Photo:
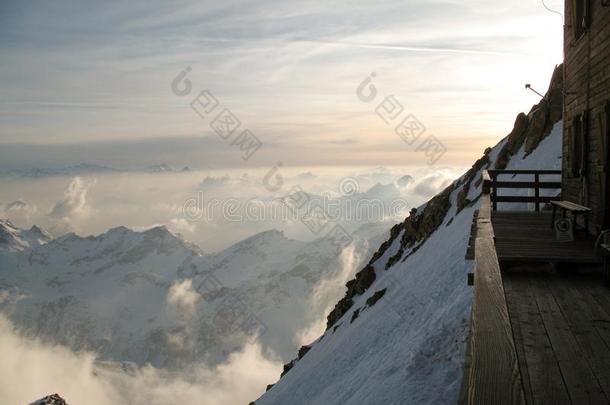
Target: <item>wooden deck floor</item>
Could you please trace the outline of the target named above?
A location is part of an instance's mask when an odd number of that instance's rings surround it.
[[[491,214],[494,232],[496,251],[500,262],[514,261],[537,262],[565,262],[588,263],[597,263],[601,260],[594,253],[594,242],[592,238],[586,241],[581,233],[574,242],[558,242],[555,238],[554,231],[551,227],[551,217],[549,213],[524,212],[512,211],[498,211]]]
[[[520,272],[503,271],[502,277],[526,404],[610,404],[610,289],[604,288],[600,277],[589,275],[536,275]]]

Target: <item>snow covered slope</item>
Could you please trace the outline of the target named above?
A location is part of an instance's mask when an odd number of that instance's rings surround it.
[[[326,332],[311,345],[300,350],[298,358],[285,366],[282,378],[257,401],[255,405],[306,404],[342,405],[399,404],[448,404],[456,402],[461,381],[472,293],[466,281],[473,264],[464,259],[467,248],[473,214],[479,204],[481,171],[487,168],[558,169],[561,163],[561,67],[555,73],[545,102],[535,106],[528,115],[519,115],[512,133],[478,160],[469,171],[402,223],[392,228],[390,237],[380,248],[369,263],[348,283],[345,296],[329,315]]]

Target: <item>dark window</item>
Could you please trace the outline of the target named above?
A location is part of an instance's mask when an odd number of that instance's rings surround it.
[[[590,0],[572,0],[573,8],[574,8],[573,15],[574,21],[573,19],[574,32],[575,38],[578,39],[583,36],[586,31],[589,27],[590,15]]]
[[[587,165],[587,142],[588,120],[588,116],[586,112],[575,117],[573,121],[572,128],[572,172],[573,177],[580,177],[586,175]]]

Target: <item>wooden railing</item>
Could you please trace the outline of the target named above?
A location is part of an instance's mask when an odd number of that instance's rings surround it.
[[[464,377],[459,403],[464,404],[492,404],[496,405],[525,403],[524,393],[502,279],[500,267],[495,246],[495,237],[492,225],[491,173],[483,172],[483,190],[481,198],[481,205],[476,222],[477,234],[475,241],[475,265],[473,281],[474,286],[471,319],[471,328],[467,358],[465,362]]]
[[[541,181],[539,176],[548,175],[561,175],[561,170],[487,170],[483,172],[483,184],[482,186],[483,192],[489,194],[493,210],[496,211],[498,202],[513,203],[534,203],[536,212],[540,212],[540,205],[551,201],[558,198],[553,196],[540,196],[540,189],[561,189],[562,185],[560,181]],[[534,196],[510,196],[498,195],[498,189],[534,189]],[[533,175],[533,181],[513,181],[503,180],[501,181],[497,178],[504,175]]]

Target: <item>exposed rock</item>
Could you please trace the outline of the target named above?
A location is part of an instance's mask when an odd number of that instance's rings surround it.
[[[281,374],[280,378],[282,377],[291,370],[298,361],[304,357],[311,348],[312,347],[308,345],[304,345],[299,349],[298,354],[298,358],[292,360],[288,363],[284,364],[282,373]],[[274,385],[275,384],[270,384],[266,386],[266,391],[270,390]]]
[[[358,317],[360,312],[360,308],[357,309],[353,312],[352,317],[350,321],[350,323],[353,323]]]
[[[389,268],[404,256],[405,250],[414,246],[414,245],[423,243],[442,223],[450,207],[450,196],[456,186],[454,182],[439,194],[431,199],[425,206],[422,212],[418,215],[414,217],[408,217],[402,224],[404,231],[401,238],[400,247],[396,254],[389,258],[385,266],[386,270]]]
[[[303,358],[308,352],[311,348],[311,346],[307,345],[305,345],[301,347],[298,352],[298,358],[299,360]]]
[[[347,290],[344,297],[338,302],[327,318],[327,330],[335,324],[353,305],[353,297],[364,293],[376,279],[375,270],[373,266],[369,264],[355,275],[355,278],[351,280],[346,284]]]
[[[473,180],[477,173],[484,167],[489,166],[489,157],[488,155],[492,149],[488,148],[485,151],[484,156],[476,161],[468,172],[463,176],[462,180],[465,184],[464,185],[458,194],[457,201],[456,214],[460,212],[467,206],[472,202],[467,197],[469,193],[471,186]]]
[[[499,153],[494,166],[495,169],[505,169],[510,157],[516,153],[523,143],[529,122],[528,116],[524,113],[520,113],[516,118],[513,130],[511,132],[507,137],[506,143]]]
[[[372,296],[367,299],[366,304],[367,307],[371,307],[375,305],[385,294],[387,289],[385,287],[384,289],[376,291]]]
[[[541,141],[549,135],[554,124],[562,118],[563,112],[563,66],[560,65],[555,68],[549,88],[543,100],[534,108],[530,118],[531,123],[526,134],[525,147],[526,154],[530,154],[538,145]]]
[[[68,405],[66,401],[57,394],[53,394],[48,396],[47,396],[29,404],[30,405]]]
[[[284,364],[282,373],[281,374],[280,378],[282,377],[287,373],[293,368],[297,361],[295,358],[288,363]]]
[[[340,300],[338,302],[330,313],[327,317],[327,326],[326,330],[333,326],[353,305],[353,300],[348,294],[349,290],[344,297]]]
[[[390,231],[390,235],[389,239],[382,244],[377,252],[374,253],[369,263],[369,264],[373,263],[379,259],[387,250],[391,246],[393,242],[399,235],[403,228],[402,223],[400,223],[393,226]]]

